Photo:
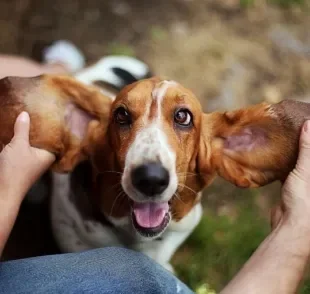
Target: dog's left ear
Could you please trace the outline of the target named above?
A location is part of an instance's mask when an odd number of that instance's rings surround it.
[[[288,174],[295,166],[298,155],[298,150],[300,130],[305,120],[310,118],[310,104],[296,101],[286,100],[274,105],[264,103],[247,108],[230,112],[203,114],[202,125],[202,134],[199,155],[199,167],[202,174],[210,174],[215,172],[222,177],[240,187],[257,187],[265,185],[275,180],[285,180]]]
[[[1,147],[9,143],[13,136],[14,123],[19,113],[26,110],[29,113],[31,121],[30,132],[30,144],[35,147],[47,150],[55,154],[56,160],[52,167],[54,171],[63,172],[69,172],[80,162],[87,159],[92,153],[92,148],[98,140],[102,140],[102,136],[107,128],[110,114],[111,99],[103,95],[96,88],[84,85],[80,83],[73,78],[65,76],[42,75],[42,76],[28,78],[8,77],[0,80],[0,145]]]

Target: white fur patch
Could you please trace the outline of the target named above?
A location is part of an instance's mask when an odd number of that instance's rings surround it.
[[[144,121],[146,122],[146,126],[139,131],[129,149],[126,156],[124,172],[122,178],[122,186],[126,194],[133,200],[138,202],[146,200],[144,195],[143,195],[133,187],[131,180],[131,170],[139,165],[150,162],[159,162],[168,170],[170,178],[169,184],[167,188],[160,196],[160,201],[169,201],[173,196],[177,189],[178,181],[176,171],[176,155],[169,145],[167,136],[164,131],[161,121],[161,105],[165,95],[169,87],[178,85],[173,81],[163,81],[156,86],[152,92],[152,98],[157,101],[158,108],[157,115],[152,121],[147,122],[150,111],[151,104],[147,106],[145,113]]]
[[[149,67],[144,63],[134,58],[126,56],[108,56],[101,59],[95,64],[83,70],[75,75],[77,79],[85,84],[93,84],[94,81],[101,81],[106,82],[115,86],[121,88],[124,82],[113,72],[112,68],[120,68],[129,72],[138,79],[145,77],[149,71]],[[111,93],[107,92],[105,94],[114,99],[115,95]]]
[[[175,86],[178,84],[174,81],[169,81],[165,80],[160,83],[153,89],[152,94],[152,98],[155,100],[159,100],[160,103],[163,99],[169,87],[174,86]]]
[[[176,161],[176,155],[170,147],[168,143],[166,134],[161,130],[159,122],[154,122],[149,126],[144,128],[138,132],[134,141],[131,145],[126,156],[124,172],[122,178],[122,185],[125,192],[129,197],[138,202],[145,200],[145,196],[138,191],[135,190],[131,182],[131,170],[136,167],[144,163],[153,162],[159,162],[169,171],[170,179],[169,185],[160,197],[160,201],[169,201],[177,189]]]
[[[63,64],[67,66],[71,72],[75,72],[82,69],[85,64],[85,59],[83,53],[72,43],[68,41],[64,40],[59,40],[49,47],[45,49],[43,54],[44,62],[49,64],[54,63],[59,63]]]
[[[160,119],[161,115],[161,105],[168,88],[173,87],[177,85],[177,83],[173,81],[167,81],[165,80],[155,87],[152,92],[152,96],[153,100],[157,100],[158,113],[157,118],[158,119]]]
[[[75,252],[108,246],[123,246],[114,230],[108,226],[104,226],[99,222],[84,220],[69,198],[71,192],[70,189],[70,174],[61,174],[53,173],[53,185],[51,201],[51,217],[53,233],[56,240],[62,252]]]

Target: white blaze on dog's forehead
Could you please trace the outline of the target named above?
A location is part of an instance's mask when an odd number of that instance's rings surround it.
[[[156,85],[152,92],[152,97],[154,100],[158,100],[159,104],[162,101],[169,87],[172,87],[177,85],[178,84],[174,81],[170,81],[166,80],[161,82],[157,85]]]
[[[176,154],[169,144],[168,137],[161,123],[160,117],[161,115],[161,104],[169,88],[179,85],[173,81],[162,81],[155,86],[151,93],[152,99],[150,103],[146,103],[145,108],[144,121],[146,122],[145,126],[138,131],[127,153],[125,163],[125,167],[122,179],[122,187],[128,196],[135,201],[145,201],[145,196],[139,194],[131,185],[131,169],[137,166],[151,162],[159,162],[165,168],[168,170],[170,178],[169,184],[167,188],[161,195],[160,200],[163,201],[169,201],[177,189],[177,180],[175,164],[176,160]],[[158,112],[155,120],[149,121],[148,119],[151,108],[154,101],[157,103]]]
[[[171,81],[165,80],[156,85],[152,92],[152,98],[157,101],[158,113],[158,119],[160,116],[160,112],[161,104],[167,91],[170,87],[174,87],[178,85],[177,84],[175,81]]]

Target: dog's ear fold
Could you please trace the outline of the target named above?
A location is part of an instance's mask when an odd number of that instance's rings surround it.
[[[53,167],[54,170],[60,172],[67,172],[73,169],[80,161],[85,160],[91,151],[91,147],[95,139],[103,132],[107,126],[111,104],[111,99],[103,95],[94,87],[84,85],[72,78],[65,76],[42,75],[42,76],[30,78],[24,78],[10,77],[0,80],[0,121],[1,125],[0,136],[0,144],[5,145],[10,141],[13,136],[13,128],[16,118],[21,111],[27,111],[30,115],[31,120],[30,137],[30,142],[32,146],[48,150],[56,155],[57,159]]]
[[[302,125],[306,119],[310,119],[310,104],[296,101],[285,100],[277,104],[272,105],[264,103],[244,109],[229,112],[205,114],[203,115],[202,134],[201,144],[199,156],[202,173],[207,173],[216,172],[222,177],[240,187],[258,187],[269,183],[275,180],[285,180],[288,174],[295,166],[298,154],[298,150],[300,130]]]

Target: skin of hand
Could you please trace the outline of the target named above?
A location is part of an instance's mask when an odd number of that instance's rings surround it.
[[[47,151],[31,147],[29,142],[30,120],[28,113],[22,112],[18,117],[15,123],[14,130],[14,136],[9,144],[4,147],[0,154],[0,256],[2,251],[16,219],[21,203],[27,192],[35,182],[51,165],[55,160],[55,156]]]
[[[271,293],[292,294],[297,292],[303,278],[308,262],[310,255],[310,121],[307,121],[302,128],[300,139],[300,146],[298,160],[295,168],[289,175],[282,188],[282,204],[275,209],[272,214],[273,222],[273,230],[258,248],[248,261],[229,284],[223,289],[222,294],[261,293],[267,294]]]
[[[29,59],[17,56],[5,55],[0,54],[0,79],[8,76],[31,77],[40,75],[44,73],[53,74],[68,74],[69,72],[65,66],[61,64],[40,64]]]
[[[310,225],[310,214],[309,216],[310,208],[310,122],[306,122],[304,126],[300,139],[300,148],[298,160],[295,169],[291,172],[283,186],[282,191],[282,205],[278,207],[274,214],[275,222],[282,222],[284,217],[294,223],[300,223],[300,222],[306,226]]]

